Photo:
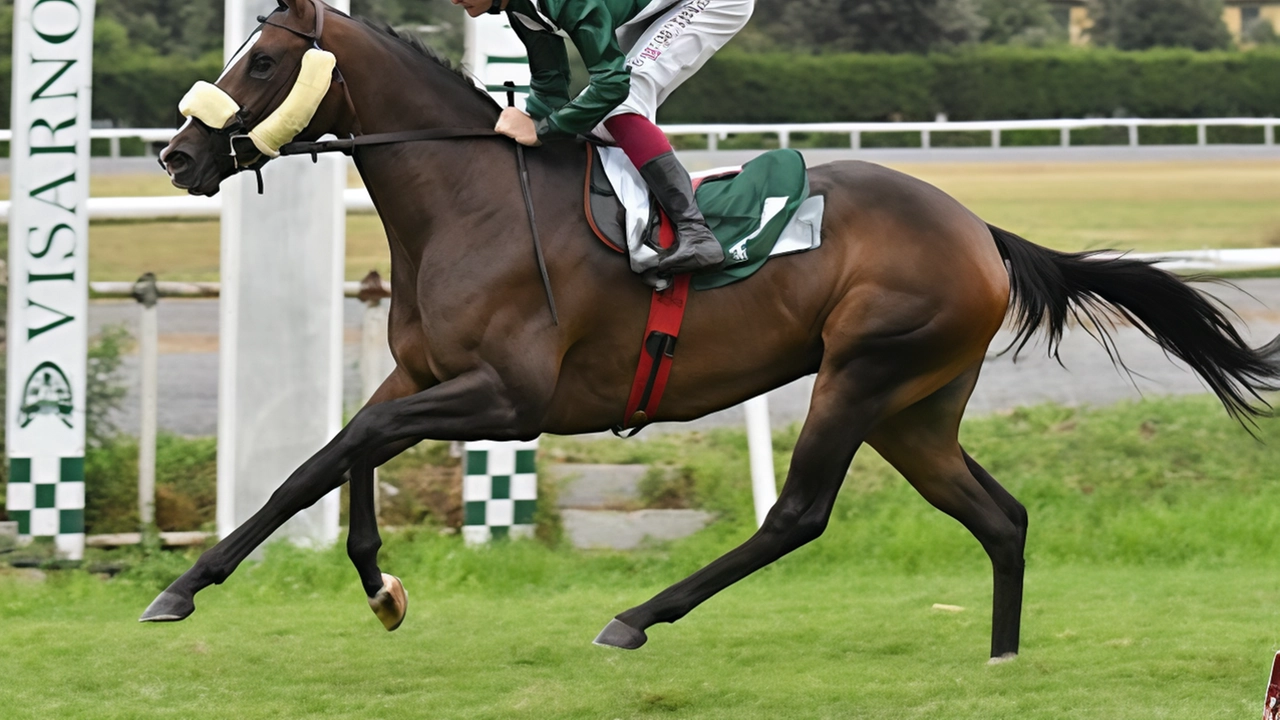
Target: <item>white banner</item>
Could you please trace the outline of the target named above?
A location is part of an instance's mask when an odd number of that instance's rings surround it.
[[[11,204],[9,231],[9,279],[7,395],[7,450],[11,467],[6,509],[24,537],[55,537],[58,548],[67,558],[80,559],[84,545],[84,466],[88,243],[89,147],[94,0],[15,0],[12,91]]]

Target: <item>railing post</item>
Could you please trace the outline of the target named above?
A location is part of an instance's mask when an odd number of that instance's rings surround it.
[[[850,131],[850,148],[856,150],[861,149],[861,131]]]
[[[789,148],[790,136],[790,132],[786,130],[780,130],[778,133],[779,144],[780,148]]]
[[[993,129],[991,132],[991,145],[993,148],[997,148],[1001,147],[1001,129]]]
[[[707,142],[708,150],[712,151],[716,151],[718,148],[718,133],[713,132],[707,134]]]
[[[1138,125],[1131,122],[1128,126],[1129,146],[1139,146],[1139,138]]]
[[[1197,145],[1202,146],[1207,145],[1207,127],[1202,123],[1197,125]]]
[[[1275,134],[1276,124],[1275,122],[1271,122],[1264,127],[1264,144],[1270,146],[1275,144]]]
[[[121,153],[120,146],[121,145],[119,137],[111,137],[109,140],[109,155],[111,159],[118,159]]]
[[[931,134],[929,130],[921,130],[921,149],[927,149],[931,147]]]
[[[156,470],[158,342],[157,303],[159,298],[154,274],[149,272],[141,276],[133,285],[132,296],[141,306],[140,329],[141,401],[139,451],[138,504],[141,533],[145,536],[155,530],[155,492]]]
[[[381,366],[381,360],[388,343],[388,307],[384,300],[391,296],[379,273],[371,270],[361,281],[357,297],[365,306],[362,323],[360,370],[362,386],[361,393],[362,404],[367,403],[386,377]],[[381,502],[377,471],[375,468],[373,481],[375,517],[380,516]]]
[[[777,500],[776,480],[773,462],[773,453],[767,395],[763,394],[747,401],[744,407],[745,411],[749,451],[749,460],[753,492],[753,501],[757,523],[757,527],[761,527],[769,511]]]
[[[1066,127],[1062,127],[1060,130],[1060,146],[1065,147],[1070,147],[1070,128]]]

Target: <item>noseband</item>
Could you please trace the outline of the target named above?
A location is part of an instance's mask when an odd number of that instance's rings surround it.
[[[182,100],[179,108],[183,115],[203,125],[210,133],[224,138],[236,173],[251,169],[257,176],[259,193],[264,192],[260,169],[269,160],[279,155],[279,149],[305,128],[334,81],[342,87],[355,132],[359,133],[359,123],[346,82],[337,68],[334,56],[321,48],[319,41],[324,28],[325,6],[318,0],[311,0],[315,15],[314,29],[307,32],[273,20],[272,15],[288,9],[282,5],[268,15],[258,17],[258,31],[266,24],[282,29],[310,42],[312,46],[303,54],[297,76],[284,99],[270,115],[250,127],[250,111],[216,85],[202,81],[195,84]],[[232,63],[256,34],[257,30],[232,57]]]

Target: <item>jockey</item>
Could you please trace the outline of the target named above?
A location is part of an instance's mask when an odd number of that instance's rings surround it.
[[[617,142],[637,169],[676,228],[676,245],[659,261],[658,273],[668,275],[718,269],[724,262],[724,253],[696,204],[690,177],[677,159],[664,134],[653,124],[659,105],[747,23],[755,0],[452,0],[471,16],[506,11],[512,27],[526,47],[532,78],[527,114],[515,108],[504,109],[495,129],[525,145],[538,145],[548,135],[593,133]],[[590,72],[590,85],[575,98],[569,99],[569,69],[564,39],[572,40]]]

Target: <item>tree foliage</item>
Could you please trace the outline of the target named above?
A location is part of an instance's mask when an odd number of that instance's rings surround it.
[[[980,0],[979,11],[987,24],[981,36],[982,42],[1036,46],[1042,46],[1066,40],[1066,30],[1053,18],[1047,0]]]
[[[883,52],[890,53],[922,52],[947,49],[977,41],[987,23],[979,13],[977,0],[758,0],[755,12],[756,26],[781,46],[828,51]]]
[[[1097,45],[1116,47],[1122,50],[1141,50],[1158,47],[1183,47],[1198,50],[1226,49],[1232,46],[1232,37],[1222,18],[1223,8],[1222,0],[1090,0],[1089,13],[1094,22],[1089,34]]]

